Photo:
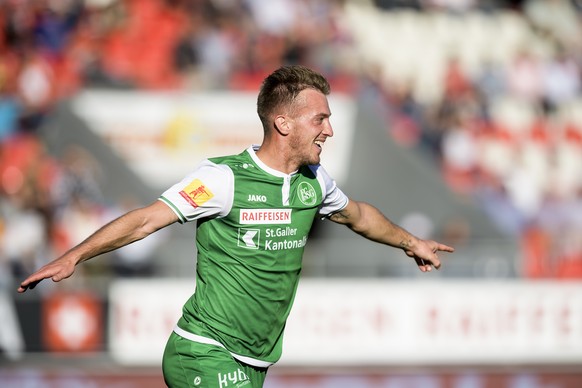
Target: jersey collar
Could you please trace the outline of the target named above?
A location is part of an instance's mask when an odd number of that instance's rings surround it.
[[[289,174],[284,173],[280,171],[274,169],[268,166],[260,160],[258,156],[257,157],[256,152],[261,146],[253,143],[247,150],[254,162],[262,169],[266,172],[274,176],[283,178],[290,177],[296,174],[297,170]]]

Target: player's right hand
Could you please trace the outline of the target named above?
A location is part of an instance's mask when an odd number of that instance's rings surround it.
[[[58,282],[69,277],[73,274],[75,267],[75,263],[64,257],[62,257],[47,264],[32,274],[22,282],[17,290],[20,294],[29,289],[34,289],[42,280],[50,278],[55,282]]]

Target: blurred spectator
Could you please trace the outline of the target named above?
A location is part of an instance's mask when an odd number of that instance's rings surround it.
[[[450,57],[445,72],[443,84],[444,84],[444,88],[445,98],[456,100],[462,96],[472,87],[469,78],[465,73],[458,57]]]
[[[202,89],[223,89],[227,87],[227,82],[232,70],[238,51],[244,45],[245,33],[238,23],[236,18],[244,18],[244,14],[240,14],[235,10],[221,10],[210,9],[197,12],[191,14],[191,21],[188,25],[183,36],[176,46],[174,51],[176,67],[183,75],[191,75],[189,86]],[[214,18],[206,17],[209,12],[214,13]]]
[[[442,153],[443,171],[446,181],[458,192],[470,193],[475,184],[475,179],[478,168],[478,139],[471,129],[471,124],[463,121],[459,116],[452,127],[446,129],[442,140]]]
[[[35,26],[33,31],[36,45],[49,56],[59,56],[63,51],[71,32],[77,27],[77,23],[79,18],[83,12],[83,1],[79,0],[67,0],[65,1],[52,1],[40,2],[35,16]]]
[[[0,93],[0,142],[5,140],[16,132],[18,128],[18,120],[21,114],[20,105],[14,97],[10,95],[4,95]]]
[[[46,232],[46,220],[33,208],[28,208],[26,203],[18,197],[13,197],[10,199],[4,198],[1,205],[2,211],[2,223],[3,229],[0,242],[1,251],[0,256],[8,265],[12,274],[15,278],[20,278],[33,271],[44,261],[42,256],[46,251],[46,243],[48,239]],[[19,193],[20,196],[25,193]]]
[[[40,52],[31,47],[24,48],[21,68],[17,78],[17,93],[22,102],[23,110],[21,117],[23,128],[32,132],[37,129],[54,101],[55,85],[54,74],[50,65]]]
[[[85,148],[78,145],[69,145],[64,151],[60,161],[61,167],[60,173],[54,185],[52,194],[57,210],[67,206],[75,198],[85,198],[89,201],[96,204],[103,204],[104,200],[99,183],[103,172],[100,165]]]
[[[387,105],[386,115],[388,130],[395,141],[404,146],[413,146],[418,144],[422,139],[422,125],[424,113],[420,104],[413,98],[411,85],[403,82],[400,83],[394,83],[384,89],[385,102]]]
[[[542,73],[542,66],[540,60],[527,48],[523,46],[516,54],[507,68],[507,78],[508,91],[515,97],[531,102],[540,101],[543,95],[544,89]]]
[[[254,22],[258,29],[270,35],[274,35],[285,36],[290,32],[297,23],[297,12],[298,6],[291,0],[270,0],[268,3],[261,0],[243,0],[251,12]],[[302,0],[297,3],[302,3]]]
[[[0,141],[7,139],[17,131],[19,127],[19,119],[22,113],[22,108],[21,103],[16,93],[16,84],[14,74],[16,74],[19,64],[17,56],[7,49],[3,49],[0,43]]]
[[[485,174],[482,178],[475,193],[475,197],[489,219],[505,234],[519,238],[528,222],[524,216],[510,199],[502,182],[496,176]]]
[[[507,92],[507,86],[506,75],[504,69],[500,64],[496,63],[490,59],[483,60],[481,71],[476,75],[475,86],[483,95],[486,99],[490,100],[503,95]]]
[[[561,49],[555,56],[550,58],[543,66],[542,72],[543,80],[544,96],[547,102],[549,110],[553,111],[563,103],[573,100],[580,95],[581,89],[581,72],[576,62],[566,49]]]

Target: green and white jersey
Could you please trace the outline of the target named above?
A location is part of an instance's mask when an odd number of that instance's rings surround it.
[[[175,330],[180,335],[195,341],[223,346],[236,358],[250,365],[266,367],[277,361],[281,356],[284,327],[291,308],[297,287],[302,264],[302,256],[309,232],[316,216],[327,216],[344,208],[349,200],[320,165],[306,166],[291,174],[285,174],[270,168],[260,161],[255,153],[257,146],[251,146],[241,154],[205,160],[186,178],[163,193],[160,199],[172,208],[182,223],[197,220],[196,242],[198,251],[197,260],[196,291],[184,306],[182,316]]]

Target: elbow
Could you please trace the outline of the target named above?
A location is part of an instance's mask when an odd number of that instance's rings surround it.
[[[369,228],[367,228],[365,224],[361,222],[357,223],[349,223],[345,225],[352,231],[364,237],[366,237],[370,234]]]

